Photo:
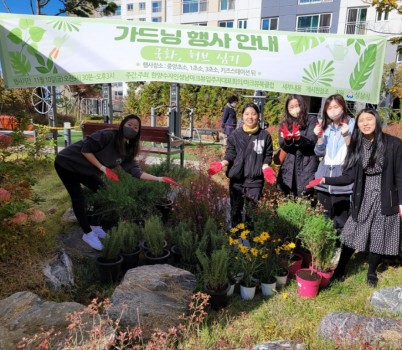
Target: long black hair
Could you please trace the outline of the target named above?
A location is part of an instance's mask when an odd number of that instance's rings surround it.
[[[289,95],[285,103],[284,120],[287,124],[287,126],[291,131],[291,129],[293,122],[296,122],[300,127],[300,129],[305,129],[307,126],[308,115],[307,110],[307,106],[302,96],[295,94],[291,94],[293,95]],[[288,111],[288,106],[291,100],[293,100],[293,98],[297,100],[299,104],[300,110],[299,116],[296,118],[291,115]]]
[[[361,154],[361,150],[363,146],[362,142],[364,137],[358,126],[359,117],[364,113],[370,114],[374,116],[376,121],[373,143],[370,158],[368,163],[368,167],[373,167],[376,163],[384,154],[385,148],[382,129],[382,122],[380,117],[378,113],[373,109],[369,108],[365,108],[358,113],[356,117],[356,125],[351,136],[351,140],[349,145],[347,155],[344,164],[344,168],[347,169],[352,167],[357,164],[360,158]]]
[[[329,105],[332,101],[336,101],[342,108],[343,109],[343,113],[340,120],[341,123],[348,123],[349,119],[350,119],[347,113],[347,108],[346,103],[342,95],[338,94],[335,94],[328,97],[325,102],[322,115],[323,113],[322,129],[325,130],[332,122],[327,113],[327,110]]]
[[[124,155],[126,160],[132,160],[138,155],[140,148],[141,126],[141,120],[137,115],[131,114],[125,117],[120,124],[117,132],[117,136],[115,145],[119,152]],[[134,119],[138,121],[139,127],[138,133],[135,138],[127,141],[124,137],[123,129],[125,125],[130,119]]]

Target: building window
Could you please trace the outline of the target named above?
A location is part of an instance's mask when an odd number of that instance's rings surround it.
[[[317,15],[297,16],[297,26],[296,31],[301,32],[325,33],[330,33],[331,18],[331,14],[315,14]]]
[[[243,20],[238,20],[238,28],[243,29],[247,29],[247,20],[245,19],[241,19]]]
[[[114,14],[116,16],[120,16],[121,14],[121,6],[117,6]]]
[[[345,30],[345,34],[365,34],[366,30],[366,26],[367,8],[350,8],[348,10],[346,26]]]
[[[235,0],[220,0],[220,10],[231,10],[235,9]]]
[[[182,9],[183,9],[183,13],[189,13],[206,12],[207,10],[207,8],[208,0],[183,0],[183,4]]]
[[[278,30],[278,18],[263,18],[261,21],[261,29],[264,30]]]
[[[299,4],[301,5],[306,4],[310,4],[326,2],[333,2],[333,0],[299,0],[298,3]]]
[[[146,21],[146,18],[140,18],[137,20],[142,21]]]
[[[400,63],[402,62],[402,46],[398,46],[397,51],[397,56],[396,60],[399,64]]]
[[[133,4],[131,3],[129,4],[127,4],[127,11],[133,11]]]
[[[207,26],[207,22],[197,22],[195,23],[186,23],[190,25],[201,26]]]
[[[156,1],[152,2],[152,13],[158,13],[162,11],[161,1]]]
[[[234,21],[220,21],[222,22],[218,22],[218,26],[220,27],[229,28],[233,28],[234,26]]]
[[[146,3],[144,2],[140,2],[139,5],[139,11],[145,11],[146,9]]]
[[[382,21],[388,21],[389,13],[388,11],[377,11],[377,16],[376,18],[377,22]]]
[[[162,18],[160,17],[152,17],[152,22],[162,22]]]

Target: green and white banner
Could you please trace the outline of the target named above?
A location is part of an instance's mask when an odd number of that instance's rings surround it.
[[[0,14],[0,24],[1,64],[6,85],[10,88],[46,85],[62,85],[141,81],[160,81],[232,87],[325,97],[334,93],[340,93],[348,100],[378,103],[386,42],[386,38],[374,36],[361,36],[232,29],[223,28],[128,21],[109,19],[92,19],[72,17],[58,17]]]

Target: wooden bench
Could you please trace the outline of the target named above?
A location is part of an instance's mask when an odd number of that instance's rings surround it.
[[[145,153],[166,155],[168,163],[170,162],[170,156],[176,154],[180,154],[180,166],[184,167],[184,144],[183,140],[177,139],[170,135],[168,127],[159,127],[141,126],[141,140],[140,152]],[[85,122],[80,125],[84,136],[85,137],[97,131],[109,128],[118,128],[119,124],[98,123],[92,122]],[[144,145],[143,142],[159,143],[163,144],[161,147]]]

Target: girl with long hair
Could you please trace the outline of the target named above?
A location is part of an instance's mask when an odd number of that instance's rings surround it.
[[[367,283],[371,286],[376,286],[378,281],[377,268],[384,255],[398,255],[402,248],[401,229],[402,205],[402,140],[383,132],[381,118],[374,109],[363,109],[356,117],[356,127],[353,132],[344,165],[343,175],[339,177],[323,177],[312,181],[307,187],[323,183],[330,185],[346,185],[354,183],[351,207],[351,214],[344,226],[341,236],[342,248],[340,259],[333,278],[343,278],[347,264],[355,251],[369,251],[368,262]]]
[[[102,174],[114,181],[119,181],[117,174],[112,169],[119,166],[132,175],[142,180],[157,181],[163,181],[172,184],[176,184],[172,179],[165,177],[157,177],[142,171],[135,159],[139,152],[141,129],[141,121],[139,117],[131,114],[125,117],[117,129],[106,129],[98,131],[89,136],[85,139],[77,142],[62,150],[56,157],[54,165],[57,173],[67,190],[71,198],[73,211],[83,231],[82,239],[94,249],[102,251],[103,247],[99,238],[104,238],[106,235],[101,226],[91,226],[87,215],[84,195],[80,184],[95,192],[104,184],[101,177]]]

